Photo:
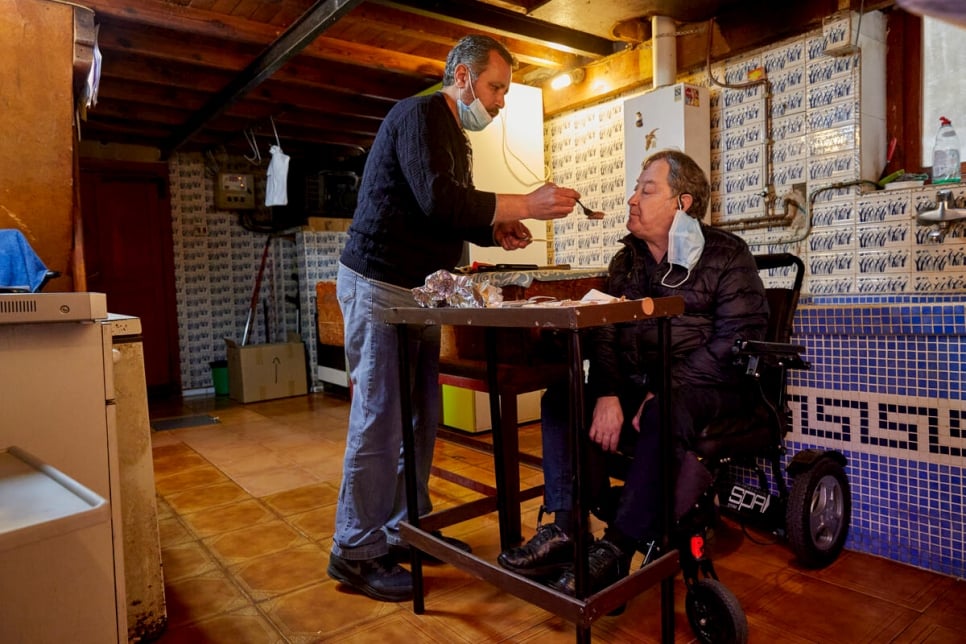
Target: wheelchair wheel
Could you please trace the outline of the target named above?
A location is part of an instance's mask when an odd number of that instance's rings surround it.
[[[850,521],[851,503],[849,483],[842,466],[828,458],[822,458],[812,467],[796,477],[791,488],[786,515],[786,527],[790,544],[800,563],[808,568],[822,568],[832,563],[839,555],[846,541]]]
[[[699,641],[705,644],[745,644],[748,640],[748,626],[746,616],[735,595],[716,579],[705,578],[697,581],[689,587],[685,600],[687,617],[692,630]]]

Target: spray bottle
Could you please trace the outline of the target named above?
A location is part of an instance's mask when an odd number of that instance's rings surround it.
[[[933,152],[932,184],[958,183],[961,179],[960,154],[960,146],[958,137],[949,119],[943,116],[939,118],[941,124],[937,134]]]

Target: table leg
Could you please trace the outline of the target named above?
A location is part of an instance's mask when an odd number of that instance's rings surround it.
[[[670,393],[671,393],[671,326],[669,318],[660,318],[658,322],[658,342],[662,356],[660,394],[660,437],[659,448],[661,455],[662,516],[663,534],[662,540],[666,553],[671,546],[669,533],[674,520],[673,509],[673,494],[674,486],[673,475],[674,451],[672,437]],[[661,582],[661,619],[663,644],[674,644],[674,577],[665,577]]]
[[[573,504],[572,515],[575,554],[574,558],[575,590],[577,598],[583,600],[588,596],[587,562],[588,540],[588,509],[584,499],[585,490],[584,477],[587,466],[587,436],[584,430],[585,420],[583,370],[580,333],[575,330],[570,335],[568,350],[570,402],[569,418],[573,477],[572,500]],[[578,627],[578,642],[581,642],[581,629]],[[589,642],[589,630],[587,636]]]
[[[487,381],[493,438],[494,473],[495,477],[498,517],[500,533],[501,549],[506,550],[519,543],[521,539],[518,454],[519,448],[517,421],[517,405],[516,396],[512,394],[500,395],[500,386],[498,372],[496,329],[486,328],[484,334],[485,349],[487,361]]]
[[[500,398],[501,413],[499,431],[494,433],[494,452],[501,454],[499,468],[503,470],[502,478],[497,478],[497,489],[503,488],[502,496],[506,506],[500,525],[501,550],[505,550],[520,543],[522,539],[520,508],[519,439],[518,426],[518,406],[516,394],[503,394]]]
[[[417,495],[414,436],[415,432],[413,421],[411,391],[409,343],[408,327],[404,324],[397,324],[397,347],[399,370],[400,400],[404,469],[408,522],[414,527],[419,528],[419,515]],[[415,614],[423,614],[424,608],[422,565],[422,556],[419,549],[411,547],[411,570],[413,589],[413,609]]]

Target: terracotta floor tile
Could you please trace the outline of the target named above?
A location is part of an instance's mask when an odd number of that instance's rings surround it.
[[[335,518],[335,507],[333,505],[314,509],[303,513],[287,516],[286,521],[309,539],[317,541],[324,541],[331,538],[334,532]]]
[[[199,621],[225,613],[229,613],[249,606],[250,602],[229,579],[222,571],[218,570],[198,576],[165,583],[165,597],[167,608],[169,628]]]
[[[327,482],[287,490],[262,497],[262,501],[277,512],[283,515],[288,515],[302,513],[317,508],[334,504],[337,500],[339,491],[337,487]]]
[[[293,464],[281,457],[276,451],[268,450],[257,443],[244,443],[247,453],[241,454],[239,449],[231,452],[208,450],[213,453],[207,457],[215,465],[233,479],[241,479],[260,472],[283,468],[290,468]]]
[[[182,515],[183,520],[187,523],[192,531],[199,537],[205,538],[276,520],[277,516],[267,507],[254,498],[247,497],[237,502],[196,512],[188,513]]]
[[[256,602],[290,592],[328,579],[326,572],[329,556],[316,544],[310,544],[280,551],[232,567],[231,571],[235,578]]]
[[[775,578],[775,585],[766,592],[742,602],[747,615],[758,617],[790,633],[817,642],[832,642],[873,643],[891,641],[918,617],[915,611],[835,585],[824,583],[801,573],[786,571]],[[821,618],[804,618],[804,615],[815,617]]]
[[[242,474],[236,474],[234,480],[251,495],[257,497],[263,497],[295,488],[318,484],[322,481],[317,474],[304,468],[288,465],[282,465]]]
[[[407,644],[452,644],[453,640],[444,633],[435,633],[425,625],[419,617],[405,611],[401,611],[359,626],[323,636],[320,642],[344,644],[376,644],[386,642],[394,642],[400,640],[400,634],[405,633],[405,640]]]
[[[161,518],[158,522],[161,547],[179,544],[189,541],[195,540],[196,536],[192,534],[179,518],[174,516],[166,518]]]
[[[199,467],[211,465],[206,459],[179,439],[178,441],[170,444],[157,446],[157,443],[153,441],[154,446],[152,450],[154,473],[156,481],[166,477]],[[160,434],[164,435],[164,432],[154,432],[155,438]]]
[[[218,569],[218,564],[207,550],[203,547],[199,541],[188,541],[176,544],[164,545],[162,551],[163,574],[165,581],[175,582],[182,579],[198,576]]]
[[[261,607],[286,638],[293,644],[306,644],[319,641],[338,632],[346,632],[356,627],[404,610],[411,610],[411,603],[398,604],[373,601],[365,596],[342,590],[334,581],[327,581],[263,602]]]
[[[942,578],[949,582],[944,591],[934,604],[928,607],[925,613],[927,617],[947,628],[957,630],[961,633],[966,632],[966,580],[953,580],[949,578]]]
[[[184,514],[205,510],[247,499],[250,495],[236,483],[230,481],[206,487],[197,487],[184,491],[172,493],[166,496],[166,500],[174,511]]]
[[[216,484],[230,482],[229,477],[220,470],[209,463],[173,473],[164,477],[156,479],[156,488],[159,493],[165,496],[186,490],[195,489],[205,489]]]
[[[218,467],[222,467],[234,464],[247,459],[258,458],[265,458],[271,454],[261,442],[244,439],[233,439],[220,443],[212,443],[200,446],[205,458]]]
[[[923,611],[935,602],[953,581],[939,578],[933,573],[888,560],[883,559],[872,566],[868,565],[869,557],[846,551],[831,565],[825,569],[804,572],[818,579],[848,588],[918,611]],[[962,624],[966,627],[966,618]],[[882,583],[886,578],[889,583]]]
[[[308,544],[308,540],[287,524],[277,519],[232,532],[219,535],[203,540],[215,556],[229,566],[280,551]]]
[[[284,638],[269,621],[264,618],[254,607],[248,607],[229,613],[222,614],[205,620],[167,629],[157,641],[160,644],[288,644]]]
[[[527,629],[533,624],[546,619],[551,615],[540,608],[515,597],[503,593],[489,584],[477,583],[466,583],[449,592],[428,593],[425,601],[426,611],[420,618],[428,623],[435,633],[438,629],[444,629],[469,642],[490,642],[513,637]],[[473,621],[466,620],[465,615],[473,615]]]
[[[275,446],[276,453],[283,461],[292,463],[310,469],[319,470],[320,475],[326,478],[332,475],[341,476],[342,467],[345,448],[343,444],[338,444],[326,439],[314,436],[311,443],[302,445]]]

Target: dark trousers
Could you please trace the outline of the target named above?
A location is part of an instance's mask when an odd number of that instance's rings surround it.
[[[639,433],[633,428],[632,419],[641,405],[641,397],[628,397],[620,399],[625,419],[618,450],[632,457],[611,525],[627,537],[638,541],[658,536],[661,531],[660,518],[661,501],[660,460],[660,406],[657,397],[648,401],[642,414]],[[542,437],[546,508],[551,512],[572,510],[572,458],[567,415],[570,408],[567,386],[553,386],[546,391],[542,400]],[[753,403],[753,396],[736,388],[710,387],[686,385],[674,389],[671,394],[671,425],[675,462],[671,464],[676,474],[693,437],[716,417],[741,413],[743,409],[750,410]],[[594,507],[603,501],[609,487],[608,457],[595,443],[591,443],[588,456],[589,470],[584,478],[587,507]],[[588,400],[585,428],[589,430],[593,412],[593,401]]]

